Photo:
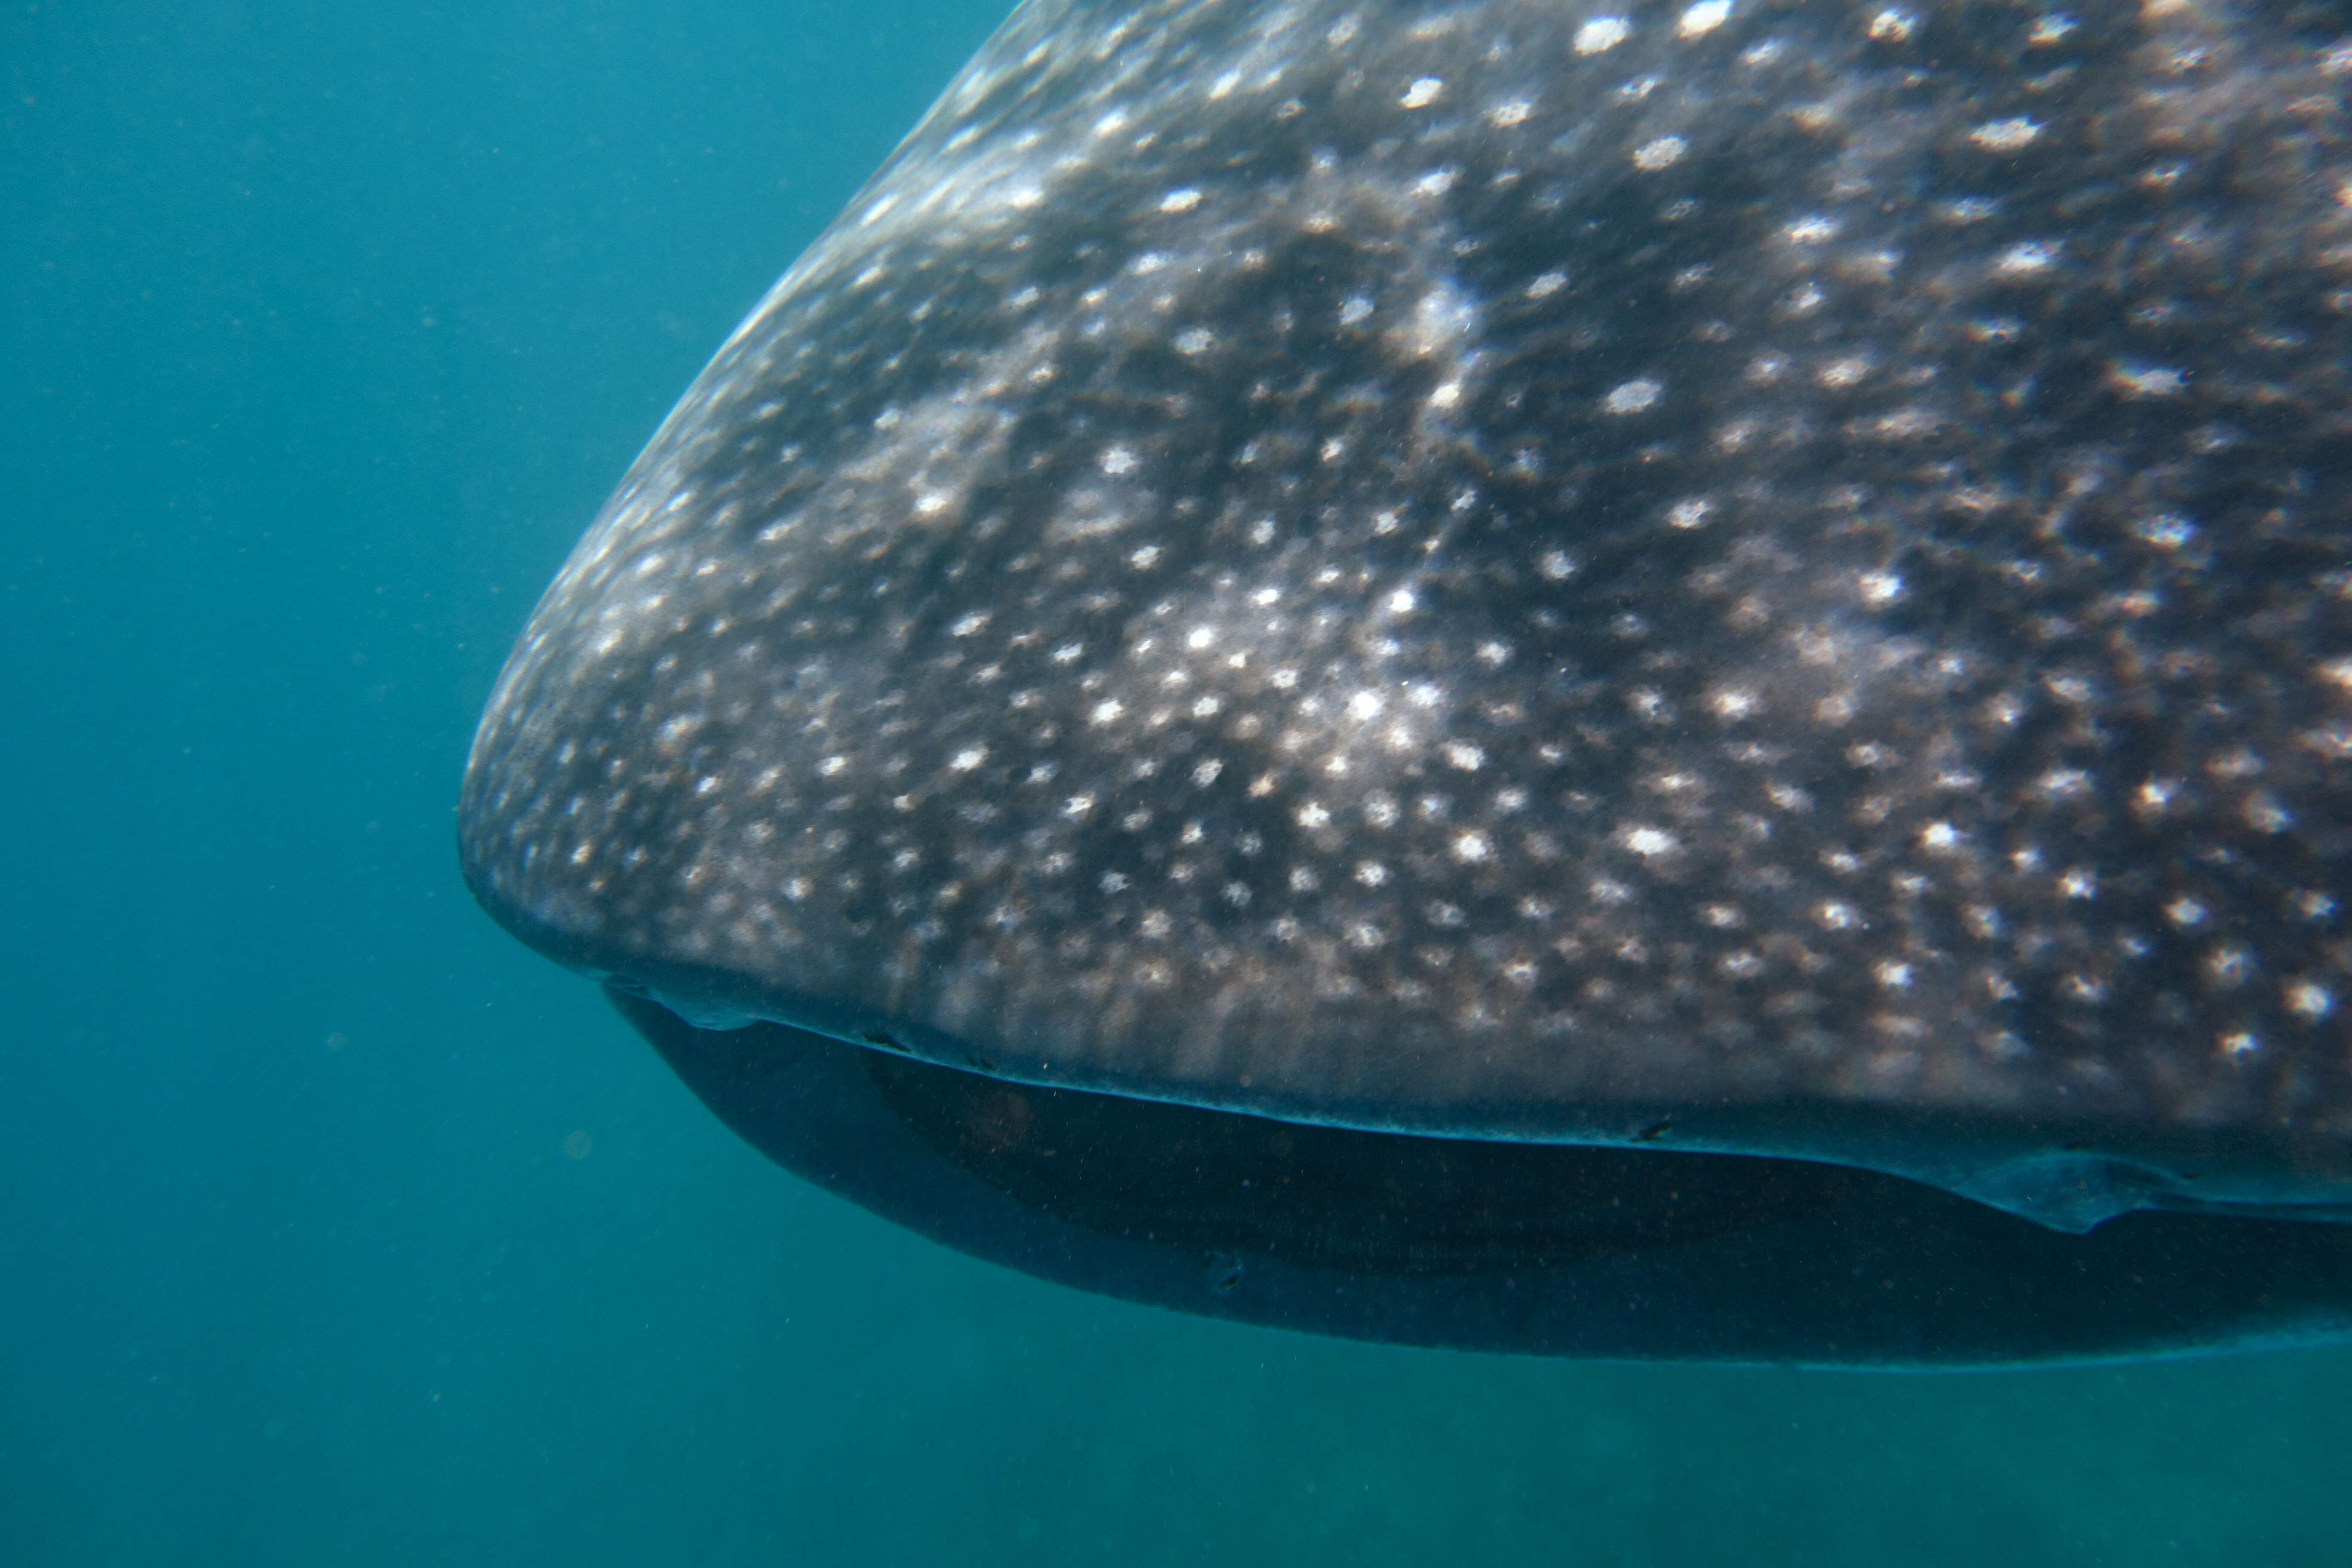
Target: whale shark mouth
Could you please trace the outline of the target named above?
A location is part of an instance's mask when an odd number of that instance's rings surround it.
[[[698,1027],[655,1002],[607,987],[616,1007],[723,1121],[773,1161],[830,1192],[967,1254],[1066,1285],[1203,1316],[1369,1341],[1445,1348],[1599,1358],[1926,1369],[2098,1361],[2323,1341],[2352,1331],[2352,1226],[2160,1212],[2127,1213],[2084,1235],[2067,1235],[1937,1188],[1872,1171],[1791,1159],[1448,1138],[1291,1123],[1238,1112],[1010,1081],[765,1021],[725,1031]]]

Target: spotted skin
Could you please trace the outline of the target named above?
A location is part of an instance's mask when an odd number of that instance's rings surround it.
[[[563,963],[647,990],[703,1023],[764,1016],[1019,1079],[1369,1128],[1812,1154],[1921,1176],[2073,1228],[2138,1204],[2331,1206],[2352,1199],[2352,15],[2340,5],[1728,4],[1027,3],[720,352],[638,460],[532,616],[476,737],[460,820],[466,875],[492,913]]]

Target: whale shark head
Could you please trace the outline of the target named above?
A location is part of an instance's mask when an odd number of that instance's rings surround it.
[[[2352,946],[2341,906],[2352,839],[2352,44],[2302,16],[2201,5],[1859,5],[1028,3],[725,345],[663,426],[531,616],[475,739],[460,818],[466,877],[489,912],[546,954],[604,982],[714,1103],[794,1053],[845,1051],[875,1125],[961,1127],[907,1144],[1030,1216],[1108,1236],[971,1151],[1028,1147],[1064,1106],[1116,1146],[1241,1137],[1254,1184],[1286,1168],[1269,1140],[1361,1136],[1330,1159],[1424,1194],[1477,1182],[1412,1150],[1537,1163],[1492,1182],[1538,1207],[1576,1163],[1691,1180],[1912,1183],[2057,1245],[2119,1214],[2336,1254],[2352,1188]],[[1292,1302],[1432,1239],[1335,1257],[1328,1172],[1288,1253],[1229,1216],[1184,1244],[1217,1258],[1282,1255]],[[1338,1331],[1439,1342],[1474,1310],[1396,1300]],[[1780,1258],[1819,1243],[1837,1195],[1772,1207]],[[1727,1247],[1764,1220],[1658,1218],[1663,1244]],[[1330,1327],[1235,1288],[1180,1305]],[[989,1092],[1030,1109],[972,1133]]]

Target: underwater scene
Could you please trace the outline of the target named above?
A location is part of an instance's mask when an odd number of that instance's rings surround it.
[[[864,5],[39,4],[0,16],[0,665],[9,694],[0,1019],[0,1564],[1586,1563],[2339,1563],[2352,1546],[2352,6],[2310,3],[1719,0],[875,0]]]

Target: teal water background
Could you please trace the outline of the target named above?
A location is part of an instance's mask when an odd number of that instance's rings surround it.
[[[1915,1377],[1566,1364],[1378,1349],[1213,1324],[1078,1296],[961,1258],[802,1186],[726,1133],[594,994],[494,930],[457,882],[451,813],[469,730],[522,616],[638,447],[719,340],[880,160],[1001,16],[1001,0],[320,3],[8,0],[0,20],[0,1565],[1253,1563],[2340,1564],[2352,1560],[2352,1351],[2005,1375]]]

